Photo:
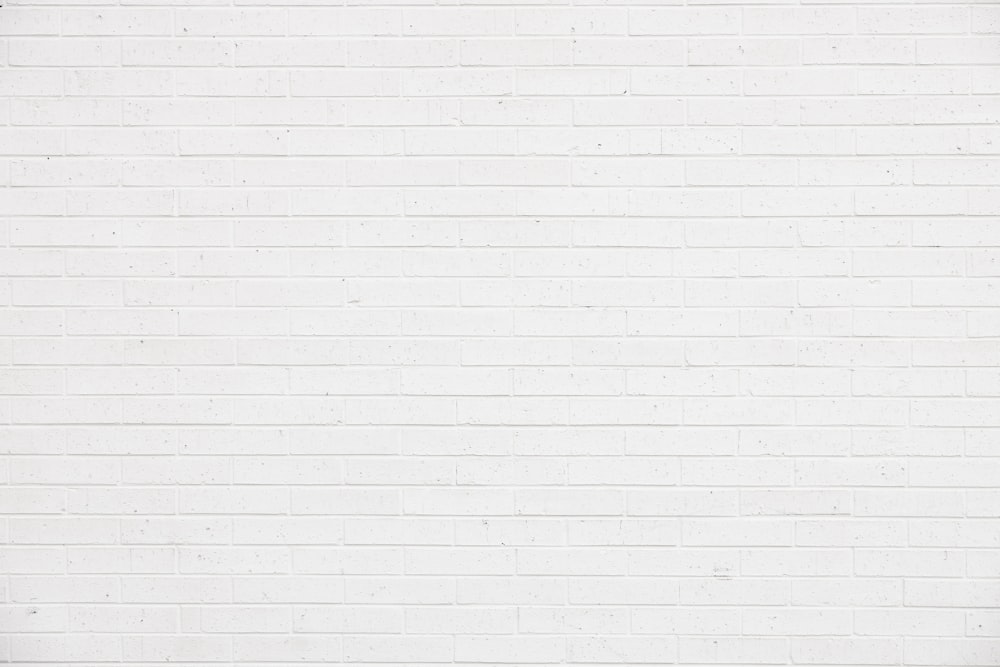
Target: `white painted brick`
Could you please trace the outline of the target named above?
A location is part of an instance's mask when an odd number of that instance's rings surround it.
[[[901,627],[907,636],[930,636],[943,637],[965,635],[965,616],[955,610],[920,610],[859,610],[855,612],[855,630],[857,634],[895,636]],[[975,622],[970,616],[970,622]]]
[[[793,582],[792,600],[795,605],[823,606],[899,607],[903,602],[903,586],[901,581],[891,579],[859,581],[847,578],[821,579],[813,578]]]
[[[852,614],[841,610],[798,610],[794,612],[755,609],[743,611],[742,626],[746,634],[759,635],[797,636],[802,635],[849,635],[852,627]]]
[[[311,607],[305,606],[296,606],[295,617],[295,631],[305,633],[320,632],[318,633],[344,632],[353,634],[374,633],[399,633],[403,625],[403,615],[401,610],[397,610],[374,607],[336,605]],[[435,610],[431,608],[432,615]]]
[[[1000,647],[995,640],[943,640],[914,638],[907,641],[905,645],[905,655],[915,663],[928,664],[937,662],[948,664],[956,662],[982,665],[994,660]]]
[[[750,664],[773,664],[783,659],[784,654],[788,651],[787,640],[772,638],[736,638],[732,637],[720,638],[684,637],[679,642],[679,658],[682,663],[712,663],[725,664],[736,660]]]
[[[515,21],[515,32],[519,35],[575,34],[598,35],[625,34],[628,26],[628,11],[622,8],[572,8],[526,8],[517,10]]]
[[[893,490],[860,490],[855,492],[855,514],[859,516],[882,516],[886,517],[905,516],[923,517],[930,516],[962,516],[964,504],[962,494],[952,491],[891,489]]]
[[[15,664],[421,664],[671,664],[990,665],[997,662],[998,446],[1000,233],[990,218],[1000,215],[997,40],[1000,12],[985,4],[720,4],[710,1],[459,4],[365,0],[338,6],[186,0],[174,8],[142,2],[120,7],[32,0],[2,8],[0,94],[0,318],[0,559],[1,659]]]
[[[14,661],[30,663],[72,660],[107,662],[122,660],[121,640],[113,635],[81,635],[67,634],[54,636],[24,634],[16,637],[12,640],[9,654]]]
[[[763,576],[802,577],[848,576],[852,573],[850,550],[842,548],[836,549],[821,549],[799,548],[794,550],[754,548],[740,552],[740,569],[748,574]],[[814,600],[802,604],[817,604]],[[795,594],[793,582],[793,601]]]
[[[837,639],[803,638],[791,640],[791,651],[796,661],[805,664],[840,664],[847,662],[867,661],[873,664],[896,664],[901,658],[902,639],[835,638]]]
[[[232,653],[235,660],[240,661],[260,660],[271,661],[299,660],[328,661],[342,654],[342,643],[339,637],[322,636],[318,637],[306,637],[274,635],[240,635],[232,639]]]
[[[743,14],[744,30],[745,34],[784,35],[843,34],[853,32],[855,25],[855,10],[850,7],[815,7],[784,6],[780,7],[746,7]]]

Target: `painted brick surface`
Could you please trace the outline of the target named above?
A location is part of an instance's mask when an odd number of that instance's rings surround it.
[[[0,12],[0,662],[22,665],[287,664],[452,665],[628,664],[1000,665],[1000,114],[1000,11],[989,3],[543,0],[435,4],[430,0],[123,0],[10,0]]]

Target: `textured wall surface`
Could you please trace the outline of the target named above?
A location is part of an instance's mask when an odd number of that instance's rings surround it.
[[[1000,9],[988,3],[542,1],[432,5],[424,0],[288,0],[138,0],[103,6],[85,0],[10,0],[0,15],[0,660],[20,665],[266,663],[1000,665],[1000,68]]]

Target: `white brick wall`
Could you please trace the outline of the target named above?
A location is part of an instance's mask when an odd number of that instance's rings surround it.
[[[383,664],[1000,665],[1000,110],[1000,10],[987,2],[656,0],[351,0],[336,6],[317,0],[10,0],[0,11],[0,558],[0,661],[19,665],[349,663]]]

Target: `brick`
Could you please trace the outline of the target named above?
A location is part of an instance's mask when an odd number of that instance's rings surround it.
[[[342,6],[186,0],[171,8],[141,0],[116,7],[28,0],[4,8],[0,119],[0,360],[0,601],[0,660],[18,664],[407,664],[989,665],[998,662],[997,593],[1000,358],[1000,231],[997,33],[1000,12],[987,4],[758,3],[604,1],[502,5],[359,0]]]

